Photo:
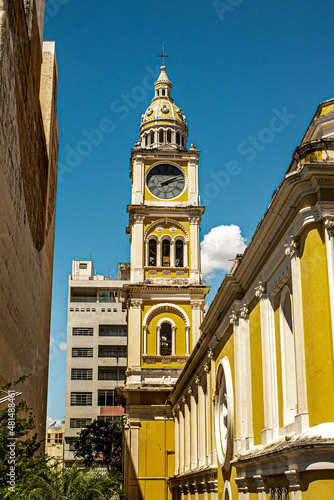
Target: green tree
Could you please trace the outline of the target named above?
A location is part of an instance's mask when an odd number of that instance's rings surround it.
[[[103,499],[105,500],[124,499],[128,497],[122,492],[122,483],[120,473],[115,471],[105,473],[92,468],[79,468],[75,463],[72,467],[60,469],[56,467],[48,467],[39,473],[29,475],[21,481],[17,488],[17,498],[21,499],[30,500],[88,500]]]
[[[46,468],[48,459],[46,455],[38,456],[35,455],[40,447],[41,443],[37,441],[37,433],[33,432],[38,424],[35,422],[32,410],[23,399],[16,403],[15,398],[10,398],[11,391],[15,392],[12,388],[20,383],[24,382],[27,376],[23,376],[14,383],[9,383],[0,387],[0,396],[5,399],[2,403],[3,408],[0,411],[0,494],[1,498],[15,491],[15,485],[28,474],[30,474]]]
[[[82,459],[83,463],[88,466],[98,463],[105,465],[108,471],[114,470],[121,471],[122,459],[122,427],[121,418],[115,418],[107,422],[96,420],[82,429],[76,442],[74,455],[79,459]]]

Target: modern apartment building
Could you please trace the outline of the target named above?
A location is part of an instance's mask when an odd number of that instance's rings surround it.
[[[119,279],[114,280],[103,275],[95,274],[92,260],[73,260],[72,271],[69,280],[67,343],[65,430],[65,438],[64,457],[65,465],[69,465],[74,459],[73,451],[78,432],[86,425],[90,423],[95,419],[105,419],[123,415],[124,409],[116,404],[116,388],[124,385],[127,362],[127,336],[126,313],[121,301],[123,284],[128,283],[128,267],[125,263],[119,265]]]

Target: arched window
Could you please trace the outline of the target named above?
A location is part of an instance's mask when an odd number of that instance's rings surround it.
[[[147,135],[145,135],[144,138],[144,146],[147,146]]]
[[[184,146],[184,138],[181,134],[181,145]]]
[[[172,352],[172,329],[170,323],[165,322],[161,324],[160,331],[160,355],[165,356],[170,356]]]
[[[178,267],[183,267],[183,250],[184,244],[183,246],[183,241],[179,240],[177,240],[175,246],[175,266]]]
[[[152,130],[151,135],[151,143],[153,146],[154,142],[154,133]]]
[[[162,89],[162,96],[165,96],[165,89]]]
[[[163,137],[164,133],[163,135],[163,131],[164,130],[160,129],[159,134],[159,142],[162,143],[164,142]]]
[[[157,264],[157,244],[156,240],[152,239],[149,242],[149,258],[148,265],[151,266],[156,266]]]
[[[285,287],[282,292],[281,301],[281,309],[280,320],[282,371],[283,407],[283,424],[284,426],[292,422],[296,413],[297,403],[296,371],[295,358],[295,348],[293,326],[292,308],[291,297],[288,287]]]
[[[168,239],[164,239],[162,242],[162,265],[165,267],[169,267],[170,265],[170,242]]]
[[[176,142],[179,146],[180,142],[180,135],[178,131],[176,134]]]
[[[167,130],[167,142],[170,143],[171,143],[171,131],[169,130]]]

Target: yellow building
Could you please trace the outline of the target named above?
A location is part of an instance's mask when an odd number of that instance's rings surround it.
[[[182,110],[176,106],[171,96],[172,86],[162,65],[160,75],[154,86],[154,99],[142,118],[140,129],[140,140],[131,151],[130,172],[132,187],[132,203],[128,206],[131,249],[131,283],[124,286],[128,315],[128,362],[126,386],[123,392],[126,407],[124,439],[124,475],[126,488],[132,499],[147,499],[170,498],[167,481],[174,471],[174,423],[170,407],[167,403],[169,394],[185,365],[200,336],[199,327],[203,319],[205,296],[210,288],[202,284],[200,261],[200,221],[205,208],[200,205],[198,189],[198,165],[200,153],[193,142],[187,150],[188,128]]]
[[[334,381],[333,360],[334,302],[334,98],[320,105],[299,146],[294,152],[291,163],[243,255],[238,255],[230,272],[225,277],[201,325],[202,334],[169,398],[173,410],[175,426],[175,471],[169,481],[173,499],[274,500],[317,500],[334,498]]]
[[[46,437],[45,452],[48,456],[52,458],[54,462],[58,461],[62,463],[64,454],[64,441],[65,425],[65,421],[61,421],[60,429],[57,425],[56,427],[57,421],[50,425],[47,431]]]

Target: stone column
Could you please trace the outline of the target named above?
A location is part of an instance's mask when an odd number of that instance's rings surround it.
[[[179,446],[179,454],[180,458],[179,463],[179,474],[183,473],[184,471],[184,464],[185,466],[184,460],[185,456],[184,455],[184,418],[183,409],[180,405],[179,410],[179,439],[180,437]]]
[[[334,218],[326,218],[325,221],[326,236],[325,234],[326,242],[326,246],[327,262],[328,270],[329,290],[330,306],[331,314],[331,318],[333,345],[333,351],[334,349]]]
[[[156,263],[157,267],[162,267],[162,244],[160,240],[158,241],[157,242],[157,261]]]
[[[132,347],[128,349],[128,366],[129,370],[134,369],[140,369],[141,365],[141,336],[142,314],[141,308],[142,304],[142,300],[138,299],[130,299],[129,305],[128,320],[128,338],[129,346]],[[127,379],[127,383],[131,382],[134,383],[141,381],[140,375],[130,375]]]
[[[174,326],[172,326],[172,355],[175,356],[176,354],[176,327]]]
[[[147,326],[143,326],[143,355],[147,355]]]
[[[175,267],[175,242],[173,239],[170,243],[170,267]]]
[[[200,336],[200,326],[203,319],[203,308],[204,304],[203,301],[196,300],[192,300],[191,302],[192,312],[192,346],[194,347],[196,344]]]
[[[295,417],[295,430],[296,434],[300,434],[309,428],[309,419],[307,403],[306,371],[304,337],[303,316],[302,296],[301,273],[299,253],[299,239],[295,237],[291,237],[289,244],[285,245],[285,254],[291,257],[292,290],[293,296],[292,304],[293,310],[293,322],[295,345],[295,351],[297,355],[295,356],[297,385],[297,393],[298,413]]]
[[[189,386],[188,391],[190,395],[191,413],[191,459],[190,468],[194,470],[197,466],[197,453],[198,455],[197,446],[197,436],[198,432],[197,425],[197,406],[195,397],[193,389]]]
[[[135,156],[133,160],[132,167],[132,204],[138,205],[143,203],[144,191],[144,159],[141,157]]]
[[[190,217],[190,278],[195,282],[199,283],[200,279],[200,221],[201,219],[199,215],[194,217]]]
[[[210,420],[210,386],[209,381],[210,379],[208,375],[210,371],[210,367],[207,362],[204,366],[204,377],[203,384],[205,387],[205,424],[206,422],[205,429],[205,460],[207,465],[210,465],[211,456],[210,455],[211,450],[210,433],[211,430],[210,425],[211,418]]]
[[[187,400],[185,396],[184,397],[183,395],[182,400],[184,407],[184,433],[185,441],[184,439],[185,457],[185,470],[189,470],[190,468],[190,416],[189,405]]]
[[[179,439],[180,441],[179,432],[179,410],[173,412],[174,419],[175,433],[175,465],[174,476],[178,475],[179,467]],[[179,407],[180,406],[176,407],[179,408]]]
[[[138,215],[133,215],[131,222],[132,226],[131,235],[131,283],[143,282],[144,278],[144,272],[143,267],[144,263],[143,248],[143,228],[144,216]]]
[[[198,430],[199,428],[198,437],[198,465],[202,467],[205,463],[205,438],[206,440],[205,431],[205,399],[204,388],[202,384],[198,378],[196,381],[198,384],[198,401],[199,423]]]
[[[159,326],[157,326],[156,329],[156,339],[157,347],[156,351],[158,356],[160,356],[160,331],[161,327]]]
[[[185,337],[186,345],[186,355],[189,355],[190,353],[190,348],[189,335],[189,331],[190,327],[189,326],[185,326],[185,331],[186,339]]]
[[[263,382],[264,419],[265,429],[261,431],[262,440],[262,444],[266,444],[272,441],[274,436],[273,422],[274,418],[273,411],[273,399],[275,396],[275,392],[273,387],[272,372],[272,353],[271,338],[269,328],[269,300],[267,297],[267,288],[266,283],[260,281],[256,289],[255,295],[259,298],[260,304],[261,341],[262,360]]]
[[[184,243],[184,258],[183,267],[188,267],[188,243],[186,240]]]

